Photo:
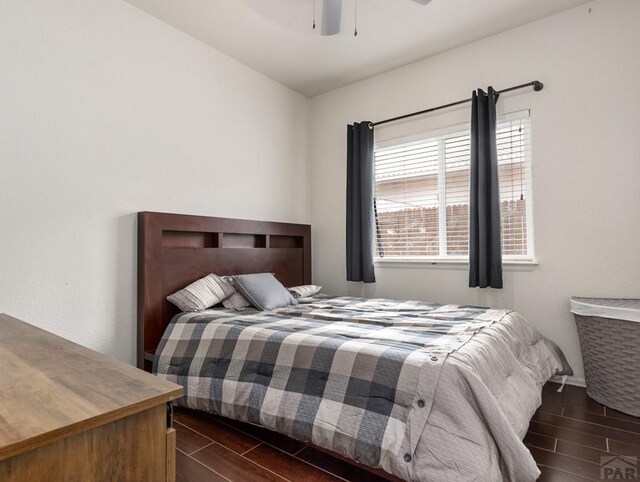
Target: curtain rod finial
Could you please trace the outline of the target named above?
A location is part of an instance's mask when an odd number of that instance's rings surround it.
[[[538,81],[533,81],[533,85],[534,91],[539,91],[543,90],[544,86],[544,85],[542,82]]]

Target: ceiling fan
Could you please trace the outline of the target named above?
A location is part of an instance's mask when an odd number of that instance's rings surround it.
[[[326,36],[337,35],[340,31],[340,27],[342,12],[342,0],[323,0],[322,22],[321,29],[321,35]],[[420,5],[427,6],[432,0],[412,0]],[[357,28],[355,34],[357,36]]]

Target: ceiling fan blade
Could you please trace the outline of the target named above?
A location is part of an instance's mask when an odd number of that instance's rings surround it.
[[[428,5],[431,1],[432,0],[412,0],[415,2],[420,4],[424,6]]]
[[[324,0],[323,5],[323,9],[321,33],[324,36],[334,35],[339,33],[342,13],[342,0]]]

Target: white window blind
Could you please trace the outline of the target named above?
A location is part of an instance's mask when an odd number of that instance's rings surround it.
[[[412,258],[464,260],[468,257],[470,133],[468,124],[438,132],[426,134],[417,139],[390,141],[375,146],[375,183],[377,238],[377,256],[387,258]],[[505,260],[533,260],[531,184],[531,151],[529,111],[498,117],[497,140],[501,210],[503,256]]]

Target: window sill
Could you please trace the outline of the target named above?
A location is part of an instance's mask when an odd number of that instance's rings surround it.
[[[465,260],[437,260],[421,258],[374,258],[374,266],[382,268],[404,268],[441,269],[468,270],[469,263]],[[507,271],[532,271],[539,263],[535,260],[507,260],[503,261],[503,269]]]

